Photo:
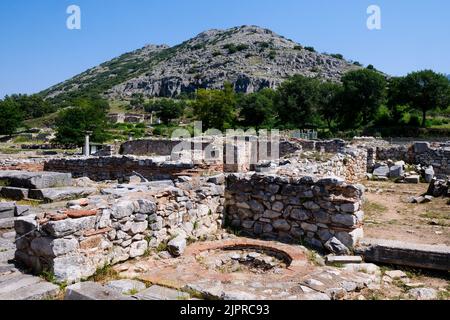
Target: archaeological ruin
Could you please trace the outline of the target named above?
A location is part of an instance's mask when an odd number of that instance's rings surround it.
[[[53,281],[70,285],[65,296],[72,299],[98,297],[98,292],[109,292],[118,299],[127,299],[123,286],[130,290],[146,281],[155,285],[135,295],[138,299],[176,298],[194,293],[202,298],[229,299],[331,299],[357,298],[360,291],[377,289],[389,276],[380,274],[380,268],[372,263],[385,263],[437,270],[448,270],[450,253],[449,246],[411,247],[367,239],[365,233],[366,181],[401,185],[425,183],[430,184],[431,194],[414,196],[410,203],[421,203],[436,197],[449,197],[450,145],[418,142],[407,145],[395,145],[373,138],[356,138],[350,142],[339,140],[324,141],[283,138],[279,144],[279,153],[276,157],[260,152],[259,146],[266,145],[268,141],[254,143],[248,136],[239,145],[235,140],[204,137],[200,141],[154,139],[129,141],[117,148],[116,153],[105,156],[48,156],[38,159],[1,159],[0,194],[5,201],[0,202],[0,229],[12,230],[11,242],[5,243],[4,261],[13,260],[33,275],[51,274]],[[113,268],[122,276],[107,285],[84,281],[91,279],[104,267]],[[36,280],[37,289],[30,291],[33,298],[54,294],[58,290],[54,284]],[[18,272],[12,264],[0,267],[1,272]],[[0,298],[10,298],[0,284]],[[412,295],[425,294],[414,287],[410,287]],[[247,274],[245,280],[238,280],[238,273]],[[189,149],[196,144],[199,149]],[[197,276],[204,273],[204,280]],[[223,160],[233,158],[231,163]]]

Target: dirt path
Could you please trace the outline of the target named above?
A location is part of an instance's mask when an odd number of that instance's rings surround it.
[[[426,192],[428,185],[424,184],[413,185],[409,184],[397,184],[390,182],[379,182],[369,181],[364,183],[367,188],[366,197],[367,200],[364,206],[364,210],[366,214],[365,225],[365,236],[372,238],[380,238],[413,242],[427,244],[441,244],[450,245],[450,205],[447,204],[448,199],[440,198],[425,204],[410,204],[407,199],[413,196],[418,196]]]

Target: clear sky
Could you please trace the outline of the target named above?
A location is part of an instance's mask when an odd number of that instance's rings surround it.
[[[411,71],[429,68],[439,72],[450,73],[450,0],[276,0],[173,0],[169,1],[153,0],[0,0],[0,97],[13,93],[34,93],[67,79],[87,69],[121,54],[151,43],[173,45],[188,39],[205,30],[213,28],[225,28],[249,24],[265,27],[305,45],[316,47],[320,52],[341,53],[347,58],[370,64],[391,75],[403,75]],[[372,4],[381,6],[382,30],[367,30],[367,7]],[[81,7],[81,30],[70,30],[66,29],[67,7],[73,4]]]

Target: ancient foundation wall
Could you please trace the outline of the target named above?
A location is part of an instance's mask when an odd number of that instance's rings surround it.
[[[19,218],[15,221],[17,251],[15,255],[17,260],[38,273],[45,271],[53,273],[58,281],[75,282],[93,275],[98,268],[145,255],[149,250],[158,248],[161,244],[180,237],[181,246],[186,245],[186,239],[194,241],[212,237],[221,226],[224,200],[224,175],[205,179],[205,178],[183,182],[152,195],[138,193],[125,199],[118,199],[112,203],[103,200],[98,202],[95,210],[83,210],[69,211],[37,217],[33,215]]]
[[[47,161],[44,166],[44,171],[62,172],[71,173],[74,178],[87,177],[95,181],[112,180],[121,179],[133,175],[133,172],[137,172],[150,180],[157,180],[172,179],[182,175],[201,175],[211,172],[220,172],[224,169],[222,165],[211,165],[193,164],[192,162],[170,161],[160,161],[149,158],[139,158],[122,156],[124,157],[100,157],[84,158],[62,159],[55,159]]]
[[[430,143],[424,142],[418,142],[410,146],[398,146],[387,148],[377,148],[376,153],[376,159],[382,161],[389,160],[402,160],[410,164],[419,164],[424,167],[433,166],[434,170],[437,174],[450,175],[450,146],[436,147],[434,148],[430,146]]]
[[[141,140],[129,141],[122,144],[119,153],[125,155],[148,156],[155,155],[166,156],[170,156],[174,147],[181,143],[181,140],[161,139],[151,139],[147,140]]]
[[[310,177],[295,178],[267,175],[244,175],[232,174],[227,177],[226,196],[226,216],[228,225],[239,230],[246,235],[266,239],[300,243],[303,239],[314,246],[322,248],[331,238],[336,238],[350,249],[363,237],[362,223],[364,215],[362,208],[363,189],[357,185],[346,184],[342,178],[328,178],[318,179]]]

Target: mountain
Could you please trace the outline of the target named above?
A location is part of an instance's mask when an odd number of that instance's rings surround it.
[[[191,39],[173,47],[165,45],[151,45],[123,55],[100,65],[42,92],[47,97],[57,97],[62,99],[88,93],[101,93],[111,98],[126,98],[135,93],[141,93],[147,96],[173,97],[184,92],[188,93],[200,88],[222,88],[225,81],[232,82],[237,92],[250,93],[266,87],[274,88],[290,76],[297,74],[338,81],[345,72],[359,67],[345,60],[339,55],[319,54],[310,47],[304,47],[269,30],[254,26],[243,26],[224,30],[210,30],[202,33]]]

